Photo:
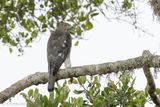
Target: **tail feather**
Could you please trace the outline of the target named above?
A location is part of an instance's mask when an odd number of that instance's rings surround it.
[[[55,81],[55,77],[53,75],[49,75],[48,82],[48,91],[50,92],[54,90]]]

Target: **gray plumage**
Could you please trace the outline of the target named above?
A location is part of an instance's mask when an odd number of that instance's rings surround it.
[[[65,60],[66,60],[67,56],[71,56],[68,54],[70,54],[71,46],[71,37],[68,31],[70,27],[70,25],[66,23],[62,23],[64,22],[60,23],[55,31],[51,33],[51,35],[48,41],[47,47],[47,51],[48,67],[48,75],[49,73],[48,80],[48,90],[49,92],[54,90],[54,85],[56,80],[55,76],[57,73],[59,69]]]

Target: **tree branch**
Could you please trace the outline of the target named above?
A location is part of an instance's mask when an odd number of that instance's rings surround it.
[[[160,107],[160,100],[156,94],[156,86],[152,75],[149,66],[148,68],[149,62],[148,64],[149,61],[150,60],[146,61],[144,66],[143,69],[145,75],[147,80],[148,88],[148,92],[152,100],[156,105],[158,107]],[[144,51],[143,54],[143,56],[149,59],[151,59],[148,57],[152,57],[151,53],[148,51]]]
[[[57,76],[57,80],[64,79],[68,78],[81,76],[88,75],[105,74],[114,72],[116,73],[119,71],[131,70],[141,68],[143,68],[147,61],[148,61],[148,63],[147,67],[159,67],[160,65],[160,56],[156,55],[154,55],[150,54],[149,57],[141,56],[134,58],[131,59],[114,62],[105,63],[101,64],[93,65],[88,65],[76,67],[74,67],[67,69],[62,69],[58,72]],[[48,79],[48,73],[46,72],[38,72],[34,74],[32,74],[26,77],[21,80],[18,81],[6,89],[1,92],[0,93],[0,103],[2,103],[9,99],[10,98],[26,88],[31,86],[34,85],[43,84],[47,83]]]

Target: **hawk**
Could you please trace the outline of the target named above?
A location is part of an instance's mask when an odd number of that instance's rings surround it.
[[[50,92],[54,90],[54,85],[56,80],[55,76],[59,70],[59,69],[63,63],[64,62],[65,62],[65,66],[67,67],[71,67],[70,60],[70,53],[72,41],[71,38],[69,31],[70,27],[71,26],[67,23],[62,22],[58,24],[57,29],[53,32],[51,32],[51,35],[48,41],[47,48],[47,52],[48,68],[48,75],[49,73],[48,80],[48,91]]]

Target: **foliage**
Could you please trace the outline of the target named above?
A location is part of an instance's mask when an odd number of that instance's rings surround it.
[[[122,13],[126,11],[131,9],[132,7],[133,2],[129,0],[124,0],[124,2],[117,5],[115,1],[113,0],[106,1],[102,0],[44,0],[1,0],[0,3],[0,39],[2,43],[9,46],[9,51],[12,52],[12,47],[16,47],[20,51],[18,52],[23,52],[23,48],[30,45],[37,37],[39,37],[40,33],[55,29],[56,28],[56,24],[61,21],[65,21],[69,23],[73,26],[71,30],[72,35],[77,35],[81,36],[83,32],[89,30],[93,28],[92,19],[100,13],[104,14],[105,15],[106,8],[119,6],[116,10],[113,11],[118,11]]]
[[[25,99],[27,103],[27,107],[51,107],[55,106],[66,107],[93,107],[91,106],[98,107],[114,107],[118,106],[125,107],[145,107],[145,105],[149,100],[150,102],[149,97],[147,91],[147,90],[142,91],[134,89],[133,84],[134,86],[135,79],[132,78],[127,72],[123,73],[119,76],[119,81],[117,82],[112,81],[114,80],[109,79],[107,84],[106,85],[106,86],[101,84],[100,81],[100,76],[89,77],[83,76],[76,78],[74,78],[72,83],[77,85],[76,87],[80,86],[80,88],[74,89],[73,93],[72,94],[74,93],[77,97],[73,97],[75,96],[73,94],[70,98],[69,94],[71,93],[66,81],[64,82],[62,86],[60,86],[57,82],[57,87],[54,92],[51,92],[49,96],[43,95],[39,93],[38,89],[32,90],[32,89],[28,91],[28,94],[22,93],[22,94]],[[157,89],[157,92],[159,92],[159,89]]]
[[[61,21],[67,21],[72,24],[73,27],[71,31],[73,35],[81,35],[83,31],[92,29],[93,25],[90,20],[98,14],[96,7],[100,6],[103,2],[103,0],[93,0],[86,2],[82,0],[44,0],[46,1],[40,0],[1,0],[0,3],[0,25],[1,23],[0,32],[1,30],[0,37],[2,43],[7,44],[10,46],[16,46],[19,50],[21,52],[23,47],[29,45],[38,35],[38,33],[42,32],[46,32],[46,30],[55,28],[56,24]]]

